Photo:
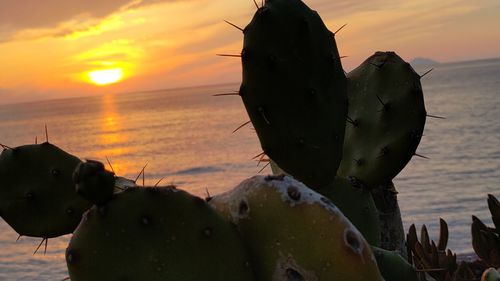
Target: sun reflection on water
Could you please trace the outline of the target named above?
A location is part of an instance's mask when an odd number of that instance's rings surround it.
[[[131,162],[126,160],[126,158],[122,156],[130,152],[130,146],[125,145],[129,139],[126,132],[124,131],[122,122],[123,118],[117,111],[115,101],[115,96],[112,94],[103,95],[102,104],[101,131],[99,141],[99,145],[103,148],[98,151],[98,157],[101,159],[109,159],[113,168],[114,172],[120,175],[124,175],[130,170]]]

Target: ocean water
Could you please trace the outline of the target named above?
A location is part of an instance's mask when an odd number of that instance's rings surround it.
[[[46,140],[44,126],[47,125],[49,141],[83,159],[110,160],[116,173],[134,179],[145,165],[145,184],[153,185],[161,178],[163,184],[174,184],[199,196],[205,196],[206,191],[215,194],[228,190],[246,178],[256,174],[262,169],[252,158],[262,152],[251,124],[233,133],[234,129],[249,120],[238,96],[213,97],[212,94],[232,92],[238,89],[238,84],[224,85],[140,93],[118,94],[0,106],[0,144],[15,146]],[[414,223],[419,227],[426,223],[432,236],[437,238],[439,218],[444,218],[450,226],[449,248],[458,253],[471,253],[470,231],[471,215],[475,215],[487,222],[491,222],[485,199],[488,193],[500,196],[500,59],[438,65],[434,71],[422,79],[428,114],[446,117],[446,119],[428,119],[424,136],[417,152],[431,159],[414,158],[395,180],[405,228]],[[67,276],[64,255],[69,236],[49,240],[47,253],[33,253],[41,239],[23,237],[16,243],[17,235],[5,222],[0,220],[0,280],[61,280]],[[263,173],[270,173],[269,168],[264,168]],[[417,69],[421,74],[428,69]]]

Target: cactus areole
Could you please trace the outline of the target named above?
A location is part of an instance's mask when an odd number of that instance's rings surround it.
[[[342,155],[346,113],[346,78],[342,68],[339,55],[333,33],[328,30],[317,13],[309,8],[301,0],[267,0],[264,6],[258,9],[252,20],[244,30],[244,41],[241,55],[243,71],[240,93],[249,116],[256,130],[264,152],[278,164],[282,169],[307,185],[316,188],[322,187],[333,181]]]

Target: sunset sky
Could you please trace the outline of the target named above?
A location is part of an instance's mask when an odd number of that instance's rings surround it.
[[[107,92],[128,92],[241,81],[240,59],[217,57],[216,53],[239,53],[242,45],[242,33],[222,21],[227,20],[243,27],[248,23],[256,9],[252,0],[88,0],[84,1],[68,0],[0,0],[0,103],[92,95]],[[407,60],[417,57],[427,57],[443,62],[500,57],[500,0],[424,0],[414,1],[392,0],[305,0],[309,6],[318,11],[329,28],[335,30],[344,24],[349,24],[336,36],[341,55],[349,56],[342,61],[346,70],[350,70],[376,50],[394,50]],[[115,81],[120,80],[110,85],[99,85]]]

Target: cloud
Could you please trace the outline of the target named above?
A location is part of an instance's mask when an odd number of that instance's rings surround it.
[[[321,15],[325,14],[334,15],[335,17],[344,16],[354,13],[364,11],[372,11],[381,10],[389,8],[396,6],[399,0],[369,0],[371,1],[362,0],[364,1],[342,0],[333,1],[329,0],[311,0],[310,7],[314,10],[318,11]]]
[[[62,22],[84,15],[91,18],[102,18],[118,10],[122,7],[130,2],[130,0],[115,0],[111,1],[93,0],[80,1],[74,0],[46,0],[42,1],[36,0],[12,1],[8,0],[0,1],[0,25],[9,26],[15,28],[39,28],[56,26]]]
[[[83,31],[87,29],[91,29],[98,24],[102,20],[119,11],[130,10],[167,2],[181,1],[183,0],[87,0],[83,1],[79,0],[26,0],[20,1],[0,0],[0,42],[14,39],[31,39],[39,37],[64,35],[69,34],[75,31]]]

